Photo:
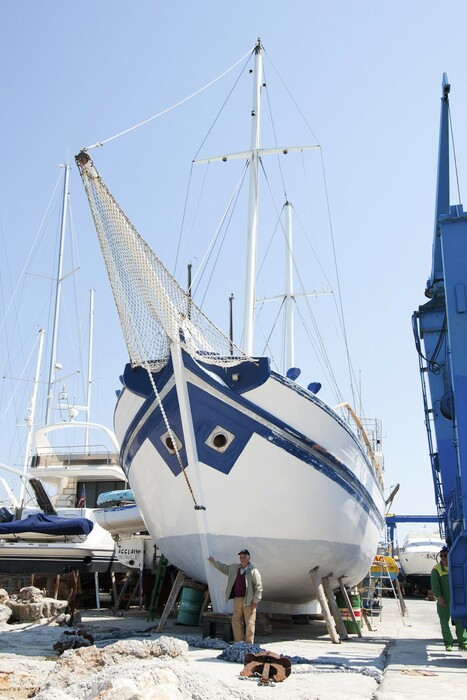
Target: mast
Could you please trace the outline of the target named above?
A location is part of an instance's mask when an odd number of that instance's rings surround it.
[[[286,246],[285,251],[285,362],[284,375],[290,368],[294,367],[294,301],[293,278],[292,236],[292,207],[289,201],[285,202],[285,242]]]
[[[233,355],[233,332],[234,334],[233,327],[233,306],[234,296],[232,292],[229,297],[229,337],[231,344],[230,350],[230,354]]]
[[[30,455],[35,418],[35,414],[38,388],[40,377],[40,369],[42,361],[43,347],[45,335],[45,330],[41,329],[39,332],[39,346],[35,374],[33,382],[33,392],[31,398],[29,411],[25,419],[28,430],[24,458],[24,475],[27,472],[29,464]],[[19,497],[19,501],[22,506],[26,490],[24,480],[22,478]]]
[[[252,119],[251,140],[251,154],[249,184],[248,227],[246,273],[245,310],[244,315],[243,348],[247,355],[253,355],[255,303],[256,298],[256,260],[257,244],[259,183],[258,179],[259,169],[260,132],[261,110],[261,94],[263,69],[262,64],[262,46],[259,38],[255,48],[253,103],[251,114]]]
[[[53,393],[53,387],[55,379],[56,359],[60,306],[63,269],[64,245],[65,239],[67,208],[67,202],[69,194],[69,180],[70,166],[67,164],[60,166],[65,168],[63,194],[60,238],[55,300],[55,305],[53,326],[52,343],[47,394],[46,411],[45,423],[49,425],[52,411]]]
[[[434,228],[432,272],[428,283],[428,287],[425,293],[429,297],[433,296],[434,291],[433,286],[444,277],[439,230],[438,229],[440,216],[449,213],[450,203],[449,158],[449,103],[450,83],[449,85],[447,74],[443,72],[441,107],[439,141],[437,185]]]

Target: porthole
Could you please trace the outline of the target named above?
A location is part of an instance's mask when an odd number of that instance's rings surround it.
[[[171,436],[170,435],[165,438],[165,444],[168,450],[171,451],[175,451],[175,448],[173,440]]]
[[[167,431],[167,432],[163,434],[160,438],[163,444],[166,449],[170,454],[176,454],[176,448],[180,452],[183,446],[181,442],[178,438],[176,434],[172,431],[171,432]]]
[[[221,426],[216,426],[210,434],[205,442],[205,444],[218,452],[222,453],[226,451],[235,438],[235,435]]]
[[[225,447],[227,445],[228,439],[227,435],[224,433],[216,433],[213,438],[213,444],[217,449],[221,449]]]

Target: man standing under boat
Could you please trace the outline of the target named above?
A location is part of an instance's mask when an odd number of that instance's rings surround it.
[[[234,610],[231,623],[235,642],[245,641],[250,644],[254,643],[256,616],[256,608],[262,597],[262,583],[260,574],[250,561],[250,552],[246,549],[242,549],[238,554],[241,563],[224,564],[209,556],[207,560],[228,577],[225,594],[227,603],[230,599],[234,599]]]
[[[440,621],[441,629],[446,651],[451,651],[453,644],[453,638],[450,627],[450,590],[449,583],[448,550],[446,546],[438,553],[439,561],[433,568],[431,572],[431,588],[437,600],[437,611]],[[464,629],[461,621],[452,621],[455,625],[458,644],[460,650],[467,650],[467,631]]]

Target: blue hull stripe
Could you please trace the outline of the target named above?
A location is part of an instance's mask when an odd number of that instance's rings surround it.
[[[205,390],[189,382],[188,386],[199,460],[228,475],[254,432],[319,471],[347,491],[372,518],[380,528],[384,521],[371,495],[352,471],[332,455],[322,450],[319,445],[251,402],[217,382],[184,355],[184,359],[188,369],[200,377],[207,386]],[[150,440],[162,459],[177,477],[181,472],[176,456],[169,453],[159,436],[166,430],[155,396],[149,396],[134,418],[125,435],[121,449],[122,465],[128,477],[132,460],[146,439]],[[163,400],[165,411],[172,429],[183,444],[184,440],[179,411],[176,390],[173,386]],[[236,436],[224,454],[220,453],[208,446],[205,441],[217,424]],[[158,391],[162,392],[172,375],[171,368],[167,367],[161,372],[162,386],[158,383]],[[236,406],[230,405],[209,391],[210,386],[231,402],[235,400]],[[183,463],[187,463],[185,449],[180,452]],[[246,416],[242,408],[254,415]]]

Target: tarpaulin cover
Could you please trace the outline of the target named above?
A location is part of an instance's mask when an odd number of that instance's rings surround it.
[[[35,532],[43,534],[58,535],[87,535],[92,531],[94,524],[92,521],[86,518],[66,518],[38,513],[21,520],[17,520],[6,523],[0,523],[0,535],[13,534],[18,534],[28,532]]]

